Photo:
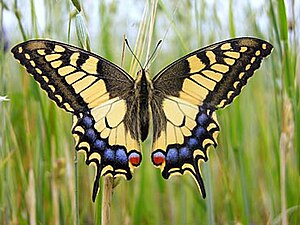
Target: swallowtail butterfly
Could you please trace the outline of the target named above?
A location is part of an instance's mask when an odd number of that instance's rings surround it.
[[[134,79],[120,67],[97,55],[79,48],[59,42],[47,40],[32,40],[19,44],[12,49],[13,54],[47,93],[49,97],[60,107],[73,115],[73,124],[72,133],[76,141],[76,150],[85,152],[86,158],[86,163],[96,165],[96,172],[92,197],[94,202],[98,191],[100,177],[108,175],[115,177],[122,176],[130,181],[134,169],[140,165],[142,158],[140,143],[148,137],[150,124],[153,128],[152,161],[155,166],[160,167],[163,177],[167,179],[173,175],[189,173],[194,178],[204,198],[206,194],[200,170],[200,162],[208,160],[207,150],[210,145],[217,146],[216,138],[220,129],[216,116],[216,110],[223,108],[232,102],[238,96],[248,80],[260,66],[263,59],[271,53],[273,47],[270,43],[256,38],[242,37],[219,42],[195,51],[182,57],[166,67],[150,80],[147,71],[142,68]]]

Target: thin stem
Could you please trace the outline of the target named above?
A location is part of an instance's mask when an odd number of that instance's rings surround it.
[[[74,157],[74,164],[75,180],[75,219],[74,217],[75,221],[75,224],[78,225],[79,225],[79,200],[78,183],[78,154],[77,150],[75,150]]]
[[[107,177],[104,177],[103,191],[102,206],[102,225],[109,225],[110,223],[110,214],[111,202],[113,190],[113,184],[114,178],[105,176]]]

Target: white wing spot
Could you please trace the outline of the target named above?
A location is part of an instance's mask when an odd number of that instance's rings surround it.
[[[48,87],[52,90],[50,91],[55,92],[55,87],[52,85],[48,85]]]
[[[24,55],[26,59],[30,59],[30,55],[27,53],[24,54]]]
[[[35,67],[36,65],[34,61],[32,60],[30,60],[30,62],[31,66]]]
[[[21,47],[19,47],[18,50],[19,53],[22,53],[23,52],[23,48]]]
[[[46,76],[42,76],[42,77],[47,84],[49,82],[49,78]]]
[[[39,68],[35,68],[35,69],[38,74],[42,74],[42,72]]]
[[[239,81],[235,81],[233,85],[236,90],[237,88],[237,87],[240,82]]]
[[[246,71],[250,69],[251,65],[252,64],[247,64],[249,65],[246,65],[245,69]]]
[[[242,72],[239,74],[239,79],[242,79],[245,74],[246,73]]]

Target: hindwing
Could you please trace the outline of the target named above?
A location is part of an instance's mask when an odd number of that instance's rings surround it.
[[[232,102],[236,96],[238,96],[242,88],[253,74],[260,66],[262,59],[270,54],[273,47],[269,43],[259,39],[246,37],[233,39],[217,43],[191,53],[174,62],[161,71],[153,80],[153,85],[154,89],[153,100],[151,104],[153,117],[153,147],[152,160],[155,166],[160,166],[163,177],[167,179],[174,174],[183,174],[188,171],[196,181],[201,192],[204,198],[206,196],[204,186],[199,168],[199,162],[208,160],[207,150],[210,145],[217,146],[216,138],[220,129],[216,119],[215,110],[223,108]]]
[[[138,166],[141,161],[140,145],[138,140],[137,127],[138,122],[136,117],[131,118],[136,109],[136,104],[131,104],[135,99],[133,90],[134,84],[134,80],[123,70],[114,64],[97,55],[79,48],[58,42],[45,40],[32,40],[20,44],[11,49],[14,55],[47,93],[49,97],[60,107],[73,114],[74,122],[72,132],[76,141],[76,150],[86,152],[86,162],[88,165],[93,162],[97,169],[93,193],[93,200],[95,200],[98,190],[99,181],[100,175],[123,176],[127,179],[131,179],[134,167]]]

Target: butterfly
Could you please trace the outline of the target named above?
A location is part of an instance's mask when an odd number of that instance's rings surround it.
[[[266,41],[250,37],[241,37],[216,43],[190,53],[175,61],[160,71],[157,75],[150,79],[147,71],[142,67],[134,80],[126,71],[109,61],[91,52],[63,43],[47,40],[31,40],[18,44],[11,50],[14,56],[27,70],[47,93],[49,97],[61,108],[73,115],[73,124],[72,133],[75,139],[77,151],[85,152],[87,166],[93,163],[96,167],[92,198],[94,202],[99,189],[99,180],[101,176],[123,177],[129,181],[132,177],[134,169],[139,166],[142,160],[141,147],[140,143],[147,139],[149,132],[149,128],[153,126],[152,161],[155,167],[159,167],[163,177],[167,179],[174,175],[180,175],[188,173],[193,177],[204,199],[206,194],[200,168],[200,163],[208,160],[207,150],[210,145],[217,147],[217,138],[220,128],[216,116],[216,110],[223,108],[229,104],[238,96],[248,80],[260,66],[263,59],[271,53],[273,46]]]

